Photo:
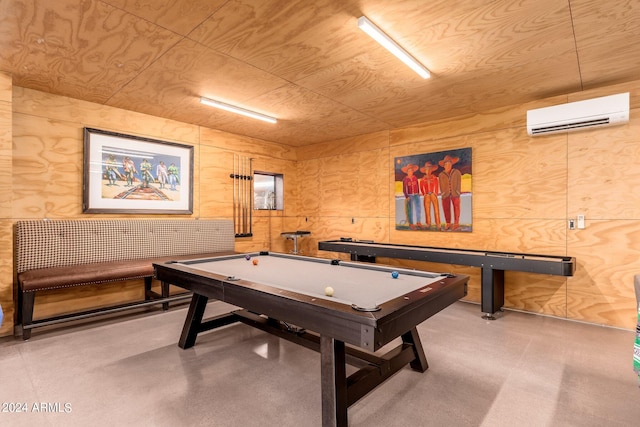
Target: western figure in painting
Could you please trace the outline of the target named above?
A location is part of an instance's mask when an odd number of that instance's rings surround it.
[[[413,174],[419,167],[413,164],[408,164],[400,170],[407,175],[403,180],[403,191],[405,198],[405,209],[407,217],[407,222],[410,228],[414,230],[423,226],[420,223],[420,194],[418,178]]]
[[[111,186],[117,186],[117,179],[120,174],[117,169],[118,165],[114,155],[110,154],[105,162],[105,172],[109,183],[106,185]]]
[[[446,224],[444,229],[453,231],[459,229],[460,209],[461,181],[461,172],[452,166],[459,161],[459,158],[446,155],[443,160],[439,161],[439,165],[445,169],[439,175],[439,183],[442,196],[442,201]],[[453,224],[451,217],[453,209]]]
[[[428,160],[420,170],[424,175],[420,182],[420,190],[424,197],[425,225],[425,229],[430,229],[432,226],[431,208],[433,208],[435,223],[434,221],[433,225],[437,231],[441,225],[440,216],[440,209],[438,201],[438,194],[440,193],[438,177],[432,173],[438,169],[438,165],[434,165],[430,162]]]
[[[165,184],[169,181],[168,175],[168,171],[167,167],[164,162],[165,161],[160,161],[156,168],[156,173],[157,179],[160,184],[161,189],[165,188]]]
[[[142,164],[141,162],[140,167],[141,175],[143,183],[141,186],[147,188],[149,187],[149,183],[153,181],[154,179],[152,173],[151,174],[152,167],[151,163],[148,162],[147,159],[143,159]]]
[[[177,166],[173,163],[172,162],[168,169],[170,188],[172,190],[177,190],[176,186],[179,184],[179,171]]]
[[[137,174],[137,171],[133,160],[129,157],[128,156],[124,158],[123,163],[123,169],[125,173],[127,184],[128,187],[133,186],[134,179],[134,175]]]

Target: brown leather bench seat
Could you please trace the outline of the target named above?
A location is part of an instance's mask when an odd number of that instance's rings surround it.
[[[29,270],[19,274],[18,278],[23,292],[31,292],[54,289],[66,288],[76,286],[96,284],[118,281],[148,278],[152,278],[154,273],[153,264],[189,259],[219,256],[224,253],[216,252],[215,253],[149,258],[107,262],[44,268]]]

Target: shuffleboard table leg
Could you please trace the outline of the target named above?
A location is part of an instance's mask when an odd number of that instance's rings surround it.
[[[412,344],[415,357],[415,359],[409,363],[412,369],[420,372],[424,372],[429,368],[428,364],[420,338],[418,334],[417,328],[414,327],[413,329],[406,333],[402,335],[402,339],[404,343]]]
[[[179,347],[185,349],[189,348],[194,346],[198,334],[200,330],[205,309],[209,298],[198,294],[194,293],[188,311],[179,342]]]
[[[504,270],[498,270],[494,269],[489,266],[483,266],[481,269],[481,311],[485,313],[482,317],[489,320],[495,320],[495,316],[493,314],[499,311],[504,306]]]
[[[348,426],[348,418],[347,414],[348,406],[346,369],[346,351],[344,342],[322,335],[320,339],[321,367],[322,417],[322,423],[323,427]]]

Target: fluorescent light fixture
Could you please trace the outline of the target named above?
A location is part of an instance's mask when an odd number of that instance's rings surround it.
[[[414,58],[367,18],[363,16],[358,19],[358,27],[384,47],[408,66],[425,79],[430,77],[430,71]]]
[[[274,124],[277,123],[276,118],[259,113],[239,107],[218,101],[210,99],[203,97],[201,97],[200,103],[227,111],[242,115]]]

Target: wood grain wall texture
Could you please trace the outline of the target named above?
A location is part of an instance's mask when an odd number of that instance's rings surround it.
[[[8,335],[13,332],[13,324],[12,320],[14,316],[13,297],[13,266],[12,223],[11,217],[12,189],[12,124],[12,77],[4,73],[0,73],[0,241],[5,243],[0,247],[0,305],[3,311],[5,319],[0,326],[0,336]]]

